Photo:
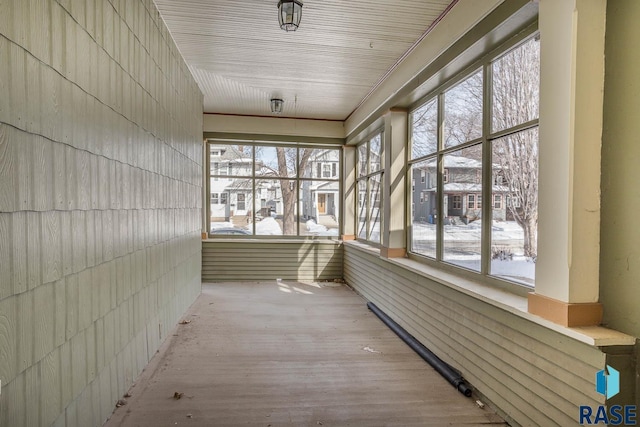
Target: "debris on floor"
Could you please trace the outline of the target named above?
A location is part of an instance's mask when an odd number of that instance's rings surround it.
[[[122,399],[119,399],[116,403],[116,408],[122,407],[123,406],[127,404],[126,400]]]
[[[173,398],[177,400],[182,398],[182,397],[184,393],[180,392],[174,392]]]
[[[182,320],[178,323],[182,325],[183,325],[191,323],[191,320]]]
[[[377,353],[381,354],[381,352],[379,351],[374,350],[374,349],[367,346],[362,349],[362,350],[367,351],[371,353]]]

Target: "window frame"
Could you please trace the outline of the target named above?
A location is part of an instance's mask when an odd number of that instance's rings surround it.
[[[360,173],[362,165],[360,163],[360,156],[356,154],[356,162],[355,166],[356,174],[356,178],[355,187],[360,195],[360,183],[364,181],[365,185],[364,211],[365,210],[365,238],[360,237],[360,222],[361,214],[359,204],[360,196],[356,197],[354,223],[355,239],[380,248],[382,242],[383,220],[383,208],[384,194],[382,193],[384,188],[383,182],[384,176],[384,128],[379,128],[370,134],[355,145],[357,153],[361,152],[360,147],[365,146],[365,151],[367,158],[365,172],[361,177]],[[371,171],[370,142],[378,137],[380,138],[379,165],[378,169]],[[379,216],[379,241],[370,240],[372,230],[371,219],[372,208],[377,208]],[[379,177],[378,191],[375,196],[375,200],[372,207],[371,184],[375,177]]]
[[[535,285],[531,285],[490,274],[491,254],[491,227],[493,203],[482,206],[482,195],[487,194],[491,196],[490,202],[495,202],[493,189],[492,162],[492,142],[501,138],[539,127],[539,110],[537,118],[497,131],[491,129],[492,110],[491,75],[491,64],[530,40],[539,38],[539,30],[536,25],[530,25],[498,47],[486,52],[477,60],[428,93],[410,106],[408,117],[407,180],[412,179],[411,175],[412,165],[431,160],[437,160],[436,177],[438,202],[436,246],[435,258],[412,251],[413,235],[412,219],[413,205],[413,189],[405,198],[407,213],[407,256],[411,259],[465,277],[476,280],[480,278],[484,283],[521,295],[525,295],[535,289]],[[445,172],[443,156],[482,144],[481,194],[475,194],[475,210],[480,210],[482,215],[481,258],[481,268],[479,272],[447,262],[443,258],[443,215]],[[443,139],[443,100],[445,92],[478,71],[482,71],[483,103],[482,136],[451,147],[445,147]],[[418,157],[412,158],[412,144],[413,132],[412,113],[436,99],[437,103],[438,117],[437,122],[437,145],[436,152]],[[508,209],[507,203],[516,201],[506,193],[502,198],[501,207]]]
[[[493,197],[493,209],[502,209],[502,204],[503,206],[502,199],[502,194],[493,193],[492,195]]]
[[[467,208],[470,209],[476,209],[476,194],[474,193],[469,193],[467,196]]]
[[[302,227],[300,223],[302,219],[301,182],[334,182],[338,184],[337,204],[338,208],[337,217],[342,217],[343,184],[342,179],[343,146],[335,143],[296,142],[274,141],[251,141],[209,137],[205,137],[205,177],[207,190],[205,203],[206,211],[207,236],[211,239],[227,238],[240,239],[248,239],[334,240],[341,236],[343,225],[338,220],[338,236],[322,236],[301,234]],[[298,218],[295,235],[270,235],[256,234],[257,208],[251,209],[252,235],[239,235],[227,234],[215,235],[211,233],[211,197],[212,193],[210,187],[212,181],[219,181],[220,178],[230,180],[237,178],[251,180],[251,186],[243,194],[245,198],[245,204],[254,205],[260,196],[256,183],[260,181],[271,180],[278,181],[284,178],[296,187],[295,193],[296,203],[295,217]],[[227,167],[224,173],[212,174],[211,150],[211,146],[223,145],[253,147],[250,174],[242,175],[230,175]],[[295,176],[282,177],[278,176],[270,177],[261,176],[255,165],[257,160],[256,147],[279,148],[296,148],[296,167]],[[310,169],[310,177],[304,177],[304,171],[299,166],[301,149],[324,150],[336,150],[337,156],[336,166],[338,175],[327,178],[316,177],[314,165]],[[224,194],[226,203],[230,203],[226,192],[219,192],[219,198]],[[321,160],[316,162],[321,169],[326,162]]]

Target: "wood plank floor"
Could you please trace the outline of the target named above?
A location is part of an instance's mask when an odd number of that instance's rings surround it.
[[[364,300],[345,285],[306,284],[286,282],[204,284],[202,294],[182,319],[190,323],[178,325],[132,388],[126,405],[116,409],[106,426],[273,426],[474,426],[505,423],[487,407],[480,409],[474,400],[461,395],[367,309]],[[174,399],[174,393],[183,393],[180,399]]]

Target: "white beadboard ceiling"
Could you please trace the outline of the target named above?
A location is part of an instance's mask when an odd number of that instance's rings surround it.
[[[278,27],[277,0],[154,0],[173,38],[204,94],[204,111],[208,113],[271,116],[269,100],[274,96],[284,99],[284,112],[279,116],[288,117],[335,120],[345,120],[383,77],[449,7],[453,0],[305,0],[300,27],[296,32],[285,32]]]

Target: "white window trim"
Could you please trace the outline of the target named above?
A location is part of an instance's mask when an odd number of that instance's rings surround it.
[[[455,86],[479,70],[483,71],[483,92],[486,92],[488,86],[486,67],[491,67],[492,62],[497,60],[508,52],[534,37],[537,30],[529,28],[530,33],[523,34],[509,45],[505,45],[493,51],[487,53],[475,63],[434,90],[428,95],[415,104],[412,111],[422,107],[435,99],[439,100],[438,108],[444,109],[441,104],[445,92],[450,88]],[[491,104],[485,100],[483,104],[483,116],[489,123],[483,125],[483,133],[480,139],[473,140],[451,147],[445,147],[443,142],[439,140],[439,146],[435,153],[410,159],[407,166],[410,171],[411,166],[434,156],[437,158],[482,143],[484,153],[490,152],[492,145],[492,141],[506,135],[538,127],[538,118],[494,133],[490,130],[490,113],[489,109]],[[524,288],[530,290],[535,288],[528,285],[490,274],[491,258],[490,259],[491,238],[484,238],[482,242],[481,271],[470,273],[494,285],[511,287],[517,290]],[[436,252],[436,259],[411,251],[412,236],[408,235],[408,257],[429,264],[433,263],[438,266],[447,264],[443,259],[443,243],[438,243],[440,248]],[[482,203],[482,194],[476,194],[476,210],[482,211],[483,229],[491,229],[493,203],[483,208]],[[494,179],[492,175],[490,178],[485,178],[482,183],[483,193],[493,195],[492,187]],[[450,171],[442,166],[441,179],[442,184],[448,183]],[[438,185],[440,205],[444,204],[445,195],[442,187]],[[411,134],[411,113],[409,113],[409,132]],[[455,270],[462,268],[449,264],[447,268],[451,267]],[[483,163],[491,157],[483,154]],[[407,195],[407,204],[413,196]],[[412,148],[408,147],[407,152],[412,154]],[[439,120],[443,120],[441,116],[443,112],[439,112]],[[483,174],[487,174],[484,167]],[[443,222],[443,217],[438,220]],[[412,226],[408,222],[407,227]],[[493,198],[488,199],[493,202]]]

